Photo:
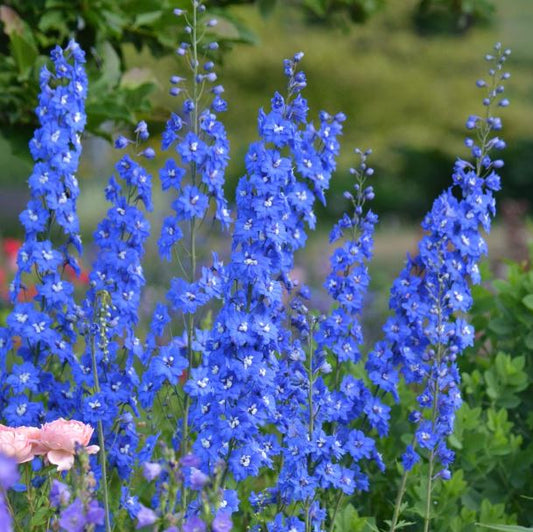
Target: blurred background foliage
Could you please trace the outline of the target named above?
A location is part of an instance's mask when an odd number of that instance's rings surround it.
[[[343,111],[348,115],[338,177],[334,181],[329,210],[321,216],[335,218],[343,208],[342,191],[349,186],[348,170],[353,146],[373,147],[376,154],[376,209],[392,221],[420,219],[432,199],[447,183],[454,157],[466,154],[461,145],[464,119],[472,112],[481,112],[479,95],[472,86],[476,76],[483,74],[479,58],[498,40],[513,48],[510,95],[513,106],[504,114],[505,136],[509,144],[503,196],[519,198],[533,197],[533,136],[529,122],[533,115],[532,44],[533,6],[529,0],[509,0],[504,4],[486,0],[214,0],[207,4],[220,21],[217,31],[222,47],[220,75],[230,107],[225,119],[232,144],[233,159],[227,179],[229,196],[243,170],[243,158],[248,142],[255,138],[257,108],[266,104],[273,90],[283,88],[282,59],[301,49],[307,55],[303,65],[310,83],[306,93],[313,110]],[[175,103],[168,95],[168,75],[184,71],[174,52],[181,39],[179,22],[172,14],[173,8],[187,6],[187,0],[123,0],[5,0],[0,9],[0,158],[4,169],[0,181],[7,209],[0,209],[4,232],[17,233],[16,215],[31,163],[26,145],[36,124],[33,112],[36,103],[38,71],[52,47],[75,35],[87,52],[91,85],[88,102],[89,141],[80,178],[99,183],[93,190],[99,190],[103,179],[112,171],[113,153],[94,136],[108,138],[141,119],[147,120],[153,131],[159,131]],[[82,195],[94,206],[90,191]],[[100,214],[90,207],[89,213],[96,218]]]

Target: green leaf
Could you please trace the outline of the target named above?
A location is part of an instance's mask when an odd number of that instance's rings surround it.
[[[376,526],[374,518],[359,517],[357,510],[350,504],[349,504],[341,510],[337,515],[335,519],[335,532],[379,532],[379,530]]]
[[[528,309],[533,311],[533,294],[527,294],[522,300],[522,302]]]
[[[68,27],[67,22],[62,11],[58,10],[47,10],[42,16],[39,21],[38,27],[41,32],[46,33],[56,31],[61,35],[68,35]]]
[[[21,76],[25,78],[29,77],[31,69],[38,54],[36,47],[29,41],[20,35],[14,34],[10,36],[10,42],[12,54],[17,64]]]
[[[39,528],[47,523],[50,510],[48,507],[41,507],[32,515],[30,523],[31,528],[35,527],[39,527]]]
[[[218,29],[224,41],[230,41],[239,42],[256,45],[258,41],[257,35],[245,24],[238,18],[234,16],[227,10],[212,9],[213,13],[219,21]]]
[[[530,331],[525,338],[524,342],[526,347],[531,350],[533,350],[533,331]]]
[[[4,25],[4,33],[9,36],[11,52],[17,66],[20,75],[24,78],[28,78],[35,61],[38,55],[38,51],[33,34],[28,26],[16,11],[6,6],[0,6],[0,20]]]
[[[326,12],[326,2],[323,0],[305,0],[304,6],[318,16],[321,17],[325,16]]]
[[[258,7],[261,14],[265,18],[271,15],[275,8],[276,4],[276,0],[259,0],[258,3]]]
[[[448,439],[451,446],[456,448],[458,449],[462,449],[463,447],[462,443],[461,442],[456,436],[456,435],[452,433]]]
[[[507,335],[512,332],[512,326],[508,322],[508,321],[503,318],[495,318],[489,322],[488,326],[489,330],[501,336]]]
[[[139,27],[145,25],[150,25],[161,18],[163,11],[159,10],[158,11],[154,11],[140,14],[135,17],[134,27]]]
[[[91,90],[95,93],[101,90],[103,90],[116,87],[121,77],[121,61],[116,51],[109,41],[105,41],[98,50],[99,55],[102,62],[102,66],[100,70],[97,78],[91,85]]]

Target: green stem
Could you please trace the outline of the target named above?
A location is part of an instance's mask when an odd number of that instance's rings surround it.
[[[307,367],[309,384],[308,395],[309,419],[309,440],[312,441],[314,432],[313,391],[313,387],[314,383],[313,378],[313,356],[312,341],[313,335],[311,330],[308,342],[308,369]],[[310,510],[312,499],[307,498],[305,504],[305,532],[311,532]],[[308,455],[308,474],[311,473],[312,464],[311,457]]]
[[[198,43],[197,26],[198,22],[197,9],[197,3],[193,2],[192,42],[193,97],[194,107],[192,111],[192,127],[195,135],[199,135],[198,111],[199,97],[197,77],[198,73]],[[183,428],[181,450],[180,448],[182,458],[187,454],[189,447],[190,430],[189,425],[189,418],[191,403],[191,399],[188,394],[185,394],[183,412]],[[194,361],[194,354],[192,346],[193,342],[195,326],[194,314],[190,313],[187,316],[186,330],[187,338],[187,347],[188,371],[190,372],[193,367]],[[196,264],[196,225],[194,217],[190,222],[190,262],[189,283],[195,282]],[[181,504],[184,512],[187,507],[187,490],[182,484],[181,493]],[[194,186],[196,183],[196,163],[191,163],[191,181]]]
[[[192,29],[192,54],[193,84],[193,97],[194,107],[192,111],[192,126],[194,132],[197,136],[199,132],[198,113],[198,84],[197,80],[198,70],[198,43],[197,26],[198,22],[197,11],[197,4],[193,1],[193,20],[191,25]],[[196,228],[195,219],[190,220],[190,263],[189,282],[193,283],[195,279],[196,265]],[[188,421],[191,401],[187,394],[184,400],[184,412],[182,441],[181,452],[183,457],[188,451],[189,425]],[[194,317],[191,312],[187,317],[187,325],[186,323],[188,346],[187,344],[188,364],[189,372],[193,366],[194,356],[192,347],[194,332]],[[191,179],[194,186],[196,179],[196,166],[193,162],[191,166]]]
[[[199,131],[198,116],[198,106],[199,100],[197,76],[198,74],[198,54],[197,17],[197,8],[196,3],[193,2],[193,13],[192,36],[192,57],[193,65],[192,63],[193,71],[193,94],[194,108],[192,113],[194,132],[197,136]]]
[[[434,459],[435,457],[434,450],[432,450],[429,457],[428,476],[426,494],[426,504],[424,520],[424,532],[428,532],[430,527],[431,517],[431,508],[434,465]],[[439,389],[438,388],[438,379],[435,379],[435,383],[433,393],[433,404],[431,420],[432,431],[434,430],[437,418],[438,400]],[[443,345],[439,343],[436,354],[437,369],[440,365],[443,354]],[[439,280],[439,290],[437,298],[438,302],[442,301],[442,295],[444,291],[444,283],[441,277]],[[440,305],[438,307],[438,312],[437,329],[440,330],[442,326],[442,309]]]
[[[404,494],[406,490],[407,480],[410,471],[404,468],[404,470],[401,481],[400,487],[397,494],[393,515],[390,528],[390,532],[395,532],[396,528],[400,515],[400,511]]]
[[[305,532],[311,532],[310,512],[310,508],[311,504],[309,497],[307,500],[306,498],[305,509]]]
[[[191,400],[188,394],[186,394],[184,399],[183,430],[182,438],[181,455],[184,457],[188,450],[189,430],[189,413],[191,404]],[[193,366],[194,360],[194,354],[192,346],[195,326],[193,313],[189,313],[187,316],[187,344],[188,366],[189,372]],[[194,282],[196,267],[196,228],[194,218],[190,225],[190,245],[191,249],[190,278],[190,283]]]
[[[331,524],[330,522],[329,532],[334,532],[335,526],[335,522],[336,516],[340,507],[341,502],[343,497],[343,493],[341,491],[338,495],[335,506],[334,511],[331,518]]]
[[[98,430],[98,438],[100,449],[100,463],[102,476],[101,481],[103,492],[105,519],[105,528],[106,532],[111,532],[112,528],[111,527],[110,513],[108,487],[107,482],[107,477],[106,462],[107,458],[105,448],[105,441],[102,421],[100,419],[97,424]],[[100,389],[97,364],[96,360],[95,339],[94,335],[92,335],[91,342],[91,355],[93,368],[94,384],[95,393],[100,393]]]
[[[424,522],[424,532],[429,532],[431,519],[431,503],[432,499],[431,496],[434,465],[434,452],[432,451],[430,455],[428,473],[428,480],[426,494],[426,504]]]

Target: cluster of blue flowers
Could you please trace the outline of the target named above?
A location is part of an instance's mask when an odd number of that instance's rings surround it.
[[[487,110],[485,117],[470,116],[466,128],[477,134],[477,139],[467,137],[466,144],[471,150],[473,163],[459,159],[454,166],[453,184],[436,199],[422,226],[425,233],[419,245],[418,256],[407,258],[404,269],[394,284],[391,293],[390,306],[394,313],[385,324],[385,341],[378,344],[372,355],[372,370],[377,363],[398,367],[406,383],[421,385],[421,392],[417,398],[419,408],[411,413],[410,419],[416,426],[414,442],[408,447],[403,459],[404,468],[409,471],[424,453],[429,459],[431,475],[436,468],[441,467],[435,474],[445,479],[450,478],[449,466],[455,455],[446,445],[447,437],[453,432],[455,413],[461,404],[459,385],[460,377],[455,359],[474,341],[474,328],[463,318],[473,303],[469,284],[481,282],[478,263],[487,250],[481,231],[489,233],[495,210],[494,192],[500,189],[500,178],[495,171],[503,165],[502,160],[490,158],[490,150],[502,150],[506,145],[496,134],[501,128],[501,120],[490,113],[494,104],[508,106],[508,100],[502,97],[503,83],[509,76],[502,68],[510,52],[496,45],[495,54],[486,57],[491,63],[489,83],[479,80],[478,87],[487,89],[487,97],[482,101]],[[374,382],[384,390],[396,394],[395,390],[390,388],[390,377],[383,382],[373,378]],[[387,375],[393,375],[395,370],[389,370]]]
[[[99,421],[103,424],[105,441],[111,442],[107,449],[109,463],[116,467],[121,478],[128,478],[137,459],[137,449],[139,441],[132,413],[137,414],[137,388],[140,382],[133,363],[142,354],[142,345],[135,335],[142,290],[145,283],[142,264],[145,243],[150,233],[150,226],[142,209],[152,210],[151,190],[152,180],[146,169],[126,153],[116,165],[117,176],[111,177],[105,191],[106,199],[113,204],[95,232],[94,237],[97,255],[90,274],[90,287],[84,303],[86,350],[75,372],[76,381],[86,390],[81,409],[81,420],[95,426]],[[135,129],[136,139],[132,141],[121,136],[115,143],[117,148],[124,149],[131,145],[136,150],[140,142],[147,140],[149,136],[147,124],[142,120]],[[146,148],[139,154],[151,158],[150,148]]]
[[[163,191],[173,190],[178,196],[172,203],[173,214],[164,219],[158,244],[161,258],[168,260],[175,259],[182,276],[173,278],[167,296],[171,309],[159,302],[155,309],[143,356],[143,362],[147,368],[143,375],[139,398],[144,408],[151,406],[157,393],[164,387],[176,388],[181,376],[193,365],[196,353],[201,351],[201,332],[196,329],[195,314],[212,299],[221,298],[223,266],[214,253],[211,266],[201,268],[201,276],[197,278],[196,235],[199,227],[211,211],[224,230],[232,223],[223,188],[225,171],[229,158],[229,144],[224,126],[217,118],[217,113],[226,111],[227,105],[222,96],[224,87],[217,85],[213,61],[205,56],[218,48],[216,41],[204,42],[205,30],[215,25],[214,21],[204,19],[205,5],[194,1],[191,15],[177,8],[175,14],[186,18],[190,42],[181,43],[177,53],[186,59],[192,75],[190,86],[184,78],[177,76],[171,78],[172,87],[170,93],[174,96],[185,95],[180,114],[172,113],[162,137],[162,150],[174,150],[175,156],[168,159],[159,173]],[[164,344],[165,328],[170,321],[172,313],[186,316],[187,327],[183,337],[172,338]],[[180,425],[175,429],[183,439],[182,454],[186,454],[188,444],[189,398],[185,397],[185,406]],[[181,258],[186,254],[190,255],[188,262]]]
[[[80,136],[86,121],[84,106],[87,90],[87,79],[83,65],[85,61],[84,54],[76,42],[71,41],[64,51],[58,47],[52,51],[53,71],[43,68],[40,77],[41,94],[36,112],[41,124],[30,143],[30,149],[35,165],[29,181],[31,199],[20,217],[26,233],[25,240],[18,254],[18,269],[11,291],[14,307],[7,320],[7,327],[0,332],[0,404],[5,420],[12,426],[31,425],[71,413],[76,403],[75,393],[68,381],[58,380],[61,367],[77,365],[73,346],[77,337],[76,325],[81,313],[73,298],[74,287],[65,276],[65,269],[80,273],[75,253],[81,253],[81,241],[76,206],[79,189],[75,175],[81,151]],[[6,372],[6,355],[13,347],[22,361],[18,361]],[[53,244],[51,236],[59,227],[62,234]],[[38,394],[46,401],[30,400]]]
[[[305,243],[306,225],[314,227],[315,220],[313,208],[316,197],[322,198],[335,164],[343,114],[334,117],[322,112],[319,127],[315,129],[307,120],[307,103],[300,93],[306,84],[305,75],[296,68],[304,54],[297,54],[285,63],[285,73],[289,79],[287,97],[276,94],[272,100],[270,113],[260,112],[258,127],[262,140],[251,145],[246,158],[247,175],[240,180],[236,195],[237,216],[233,235],[231,260],[226,270],[224,304],[207,339],[203,363],[192,371],[185,390],[195,398],[194,420],[199,434],[193,449],[211,469],[222,458],[237,482],[257,474],[262,466],[272,467],[274,457],[280,452],[275,436],[261,431],[268,423],[276,423],[282,415],[278,408],[278,377],[281,371],[279,354],[288,351],[290,336],[285,323],[284,294],[295,285],[289,276],[294,264],[294,252]]]
[[[358,464],[365,459],[374,459],[382,469],[383,464],[374,441],[361,430],[366,422],[382,436],[387,432],[389,409],[372,395],[363,380],[357,379],[347,372],[350,363],[356,363],[360,360],[359,347],[364,341],[359,320],[369,279],[366,263],[372,258],[373,232],[377,218],[371,211],[363,212],[363,204],[374,197],[373,187],[365,184],[366,179],[373,174],[373,169],[367,166],[366,159],[370,152],[357,151],[361,159],[360,166],[350,170],[356,182],[354,186],[355,194],[345,193],[353,204],[353,216],[345,214],[331,232],[330,242],[343,241],[331,256],[331,271],[324,285],[337,305],[328,317],[317,318],[308,310],[305,298],[308,291],[300,289],[291,302],[291,321],[293,329],[292,349],[283,360],[283,377],[278,380],[278,389],[282,390],[277,427],[282,435],[282,464],[276,488],[266,496],[256,497],[256,505],[261,506],[273,499],[294,512],[295,503],[303,502],[303,510],[295,515],[288,515],[285,520],[278,514],[271,526],[270,530],[321,530],[325,527],[326,509],[320,506],[321,493],[334,493],[350,495],[357,491],[368,491],[368,479]],[[286,528],[279,528],[284,520]]]

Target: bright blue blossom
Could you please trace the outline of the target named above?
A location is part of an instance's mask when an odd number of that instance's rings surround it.
[[[141,361],[146,367],[140,388],[139,399],[143,406],[151,405],[161,389],[168,385],[175,387],[190,368],[191,363],[200,357],[203,347],[198,340],[202,333],[197,328],[195,320],[199,310],[211,300],[222,296],[223,265],[214,253],[211,266],[201,266],[196,259],[196,237],[199,227],[205,219],[212,216],[224,229],[229,227],[231,219],[223,188],[229,156],[229,145],[224,125],[217,119],[217,113],[225,111],[226,105],[222,99],[223,87],[215,85],[214,64],[210,59],[200,64],[200,54],[206,52],[209,47],[196,32],[190,32],[191,43],[180,44],[180,55],[186,56],[191,72],[191,80],[173,75],[171,95],[185,97],[180,112],[172,113],[166,125],[162,140],[162,149],[171,151],[175,154],[168,159],[159,173],[163,190],[176,192],[176,198],[171,202],[172,213],[163,219],[158,245],[160,256],[169,261],[176,260],[181,275],[172,279],[167,296],[169,307],[157,304]],[[169,340],[167,326],[173,316],[186,315],[186,331],[183,337]],[[202,16],[206,6],[198,2],[193,2],[191,18],[206,26],[207,22]],[[189,442],[181,442],[183,453]],[[199,93],[209,96],[200,99]],[[178,436],[182,425],[177,428]]]
[[[355,178],[355,196],[346,194],[353,201],[354,216],[344,215],[331,233],[331,242],[343,241],[331,255],[331,271],[324,285],[337,304],[329,316],[317,319],[308,312],[305,291],[296,292],[291,304],[294,341],[291,350],[283,361],[277,382],[280,415],[276,426],[283,436],[282,448],[283,462],[275,491],[287,507],[302,501],[304,510],[299,517],[318,530],[323,528],[325,513],[317,503],[312,503],[320,489],[337,490],[348,495],[368,489],[368,479],[358,464],[363,460],[375,460],[381,469],[383,464],[373,439],[354,427],[366,421],[381,436],[388,430],[389,407],[374,397],[363,381],[341,371],[342,364],[356,362],[360,359],[359,348],[363,341],[359,319],[369,278],[366,264],[372,257],[373,231],[377,218],[371,211],[363,212],[363,205],[370,196],[365,182],[372,172],[365,161],[370,152],[357,151],[361,157],[361,165],[352,171]]]
[[[108,443],[106,450],[109,462],[117,468],[121,477],[126,478],[131,474],[139,439],[130,412],[137,413],[136,401],[138,378],[133,364],[135,359],[140,353],[141,344],[135,335],[134,328],[138,320],[140,299],[145,282],[142,264],[145,242],[149,234],[150,227],[141,206],[148,210],[152,210],[151,195],[151,177],[146,170],[126,153],[116,165],[117,176],[112,176],[105,191],[107,200],[112,203],[105,218],[101,221],[94,235],[97,253],[90,276],[90,289],[87,294],[84,306],[87,321],[86,336],[87,349],[75,373],[78,382],[86,388],[81,407],[82,419],[91,424],[103,423],[105,438]],[[137,137],[146,141],[148,137],[147,125],[141,122],[136,129]]]
[[[459,159],[454,166],[453,184],[437,198],[422,224],[425,236],[421,239],[416,257],[407,257],[406,265],[392,287],[390,303],[393,314],[384,326],[385,340],[378,343],[369,357],[367,369],[374,384],[397,397],[396,384],[391,382],[398,368],[407,384],[416,384],[421,391],[417,397],[419,409],[411,413],[410,420],[417,425],[413,445],[409,446],[403,458],[404,467],[408,470],[419,460],[418,453],[424,450],[432,467],[443,467],[438,476],[449,478],[448,466],[453,459],[453,454],[446,446],[446,438],[453,432],[455,413],[461,404],[459,387],[460,377],[456,362],[457,356],[474,341],[474,328],[462,317],[472,304],[470,284],[480,283],[478,263],[488,250],[481,231],[489,232],[495,210],[494,192],[500,189],[500,179],[494,170],[502,165],[490,157],[491,149],[501,149],[506,145],[496,136],[501,127],[501,120],[490,113],[491,107],[501,99],[501,92],[488,88],[488,96],[483,100],[489,111],[486,118],[470,116],[466,125],[468,129],[477,131],[480,144],[468,137],[466,144],[471,150],[473,163]],[[502,69],[509,52],[497,45],[489,74],[495,86],[507,78]]]
[[[279,428],[284,412],[279,409],[277,396],[285,397],[276,382],[282,368],[277,353],[290,352],[290,335],[285,323],[284,295],[295,286],[289,276],[294,264],[294,252],[304,244],[307,227],[314,227],[315,219],[312,209],[317,196],[321,198],[328,185],[338,151],[336,137],[341,131],[342,114],[334,117],[322,112],[319,129],[306,121],[307,104],[300,94],[304,84],[296,84],[299,55],[288,62],[289,93],[286,99],[278,93],[272,98],[270,113],[260,112],[258,126],[262,140],[251,145],[246,158],[247,175],[240,180],[236,193],[237,215],[233,237],[231,261],[227,267],[224,287],[225,301],[209,336],[203,364],[193,369],[185,390],[195,398],[193,420],[199,434],[194,444],[195,453],[212,469],[220,458],[228,461],[230,472],[237,481],[257,475],[262,467],[272,467],[274,458],[280,453],[279,443],[274,436],[262,433],[261,429],[268,423],[275,423]],[[294,170],[305,152],[314,158],[315,168],[304,175]],[[282,155],[279,147],[288,148]]]
[[[43,368],[57,357],[63,363],[76,364],[73,346],[77,337],[76,324],[82,313],[73,298],[73,286],[63,275],[67,266],[80,273],[76,255],[82,251],[76,205],[79,189],[75,174],[81,152],[80,138],[86,122],[84,107],[87,89],[87,80],[83,65],[85,61],[84,54],[76,42],[71,41],[64,50],[57,46],[51,53],[53,71],[43,67],[40,76],[40,94],[36,113],[41,125],[30,142],[30,149],[35,165],[29,180],[30,198],[27,207],[20,216],[26,235],[17,257],[18,268],[10,293],[15,306],[7,320],[8,329],[6,334],[12,338],[18,337],[23,339],[9,377],[1,373],[0,378],[4,385],[0,398],[0,407],[7,422],[16,425],[36,425],[59,414],[59,403],[68,410],[76,405],[74,394],[65,395],[65,386]],[[37,278],[34,302],[24,302],[27,287],[25,283],[34,283]],[[7,351],[0,348],[0,368],[4,371]],[[52,242],[50,238],[53,228],[60,228],[61,234]],[[34,401],[29,401],[27,394],[32,394]]]

